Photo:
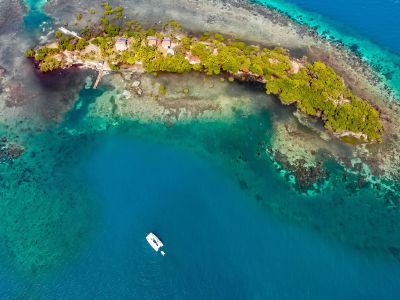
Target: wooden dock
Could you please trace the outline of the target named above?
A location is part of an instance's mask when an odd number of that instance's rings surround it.
[[[101,80],[102,76],[103,76],[104,68],[104,63],[103,61],[97,77],[95,82],[93,86],[93,89],[96,89]]]

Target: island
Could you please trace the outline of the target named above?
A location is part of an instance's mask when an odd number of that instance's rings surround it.
[[[155,75],[159,72],[183,73],[190,72],[203,72],[210,76],[227,75],[229,81],[253,81],[264,85],[267,94],[276,95],[283,104],[296,106],[301,113],[320,119],[323,123],[325,128],[347,143],[364,142],[380,142],[383,129],[378,110],[369,102],[353,94],[344,81],[332,68],[320,61],[308,62],[306,58],[297,58],[290,56],[289,51],[279,47],[272,49],[239,41],[234,38],[227,38],[219,33],[188,34],[177,21],[171,20],[164,22],[160,28],[145,28],[138,21],[127,19],[123,14],[123,6],[114,7],[104,2],[102,16],[98,22],[91,26],[86,26],[79,34],[62,26],[56,33],[54,42],[26,50],[26,56],[34,59],[40,71],[45,72],[76,66],[98,70],[99,75],[93,87],[96,88],[104,71],[147,72]],[[78,22],[83,17],[80,13],[76,18]],[[160,93],[165,93],[165,87],[161,86]]]

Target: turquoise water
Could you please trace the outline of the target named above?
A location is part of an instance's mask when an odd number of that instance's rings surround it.
[[[264,153],[273,135],[272,118],[287,118],[287,112],[262,109],[244,119],[240,112],[230,121],[176,123],[172,128],[156,123],[147,125],[132,121],[100,119],[106,130],[95,132],[94,127],[86,118],[90,104],[109,89],[87,90],[82,86],[74,104],[58,124],[51,124],[45,129],[31,132],[26,140],[26,150],[20,158],[9,164],[0,163],[0,255],[0,298],[5,299],[398,299],[400,294],[400,222],[397,209],[389,209],[384,201],[398,201],[395,195],[387,195],[367,184],[361,185],[357,175],[351,176],[333,161],[325,162],[329,175],[327,188],[315,196],[309,197],[293,189]],[[153,251],[144,239],[148,231],[153,231],[165,242],[167,255],[163,257]],[[30,13],[25,19],[25,25],[43,23],[41,6],[32,0]]]
[[[304,24],[312,28],[322,37],[334,43],[338,43],[345,46],[349,50],[354,52],[377,71],[381,78],[391,89],[397,99],[400,99],[400,48],[398,36],[400,32],[397,22],[400,10],[399,3],[396,1],[335,1],[306,1],[296,0],[292,1],[274,0],[253,0],[252,2],[260,4],[276,10],[285,14],[300,24]],[[382,23],[386,25],[379,25]]]
[[[51,22],[51,18],[44,13],[43,11],[43,7],[47,0],[26,0],[25,2],[28,9],[28,12],[26,16],[24,16],[24,24],[26,29],[31,32],[37,30],[38,26],[39,25],[43,25],[44,22]]]
[[[295,4],[301,8],[321,15],[324,20],[329,19],[332,24],[339,29],[347,33],[361,37],[368,38],[381,47],[400,55],[400,40],[395,38],[400,32],[398,24],[398,13],[400,9],[400,2],[395,0],[371,1],[367,1],[355,0],[351,1],[341,0],[332,1],[302,0],[287,0],[286,2]]]
[[[46,299],[280,299],[396,299],[400,293],[399,281],[400,277],[399,264],[373,259],[308,232],[281,223],[266,215],[257,203],[221,170],[218,165],[179,148],[145,140],[114,131],[94,137],[92,141],[96,146],[87,148],[75,140],[76,153],[85,158],[73,166],[80,181],[91,189],[95,196],[96,216],[91,234],[86,236],[86,245],[74,259],[49,277],[34,277],[27,283],[17,275],[13,280],[0,268],[3,288],[0,293],[3,297],[40,297]],[[151,249],[144,238],[147,231],[154,231],[164,242],[167,255],[163,257]],[[271,199],[281,196],[296,198],[294,193],[283,193],[274,189],[280,186],[279,179],[271,172],[265,178],[270,182],[266,185]],[[73,175],[67,170],[66,176]]]
[[[201,160],[187,152],[168,146],[135,140],[113,134],[104,137],[95,153],[82,167],[91,185],[96,189],[102,213],[92,247],[50,290],[57,297],[82,298],[203,299],[207,298],[226,299],[336,299],[342,296],[348,299],[363,298],[379,298],[383,289],[387,299],[400,293],[400,288],[394,278],[400,278],[400,269],[396,266],[375,264],[362,256],[358,257],[350,251],[320,240],[315,237],[267,218],[239,187],[208,161]],[[164,258],[154,252],[144,240],[144,233],[150,230],[155,232],[165,241],[167,254]],[[374,282],[374,286],[369,286],[368,282]]]

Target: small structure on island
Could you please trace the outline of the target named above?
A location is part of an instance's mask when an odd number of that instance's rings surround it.
[[[163,38],[161,45],[164,49],[168,49],[171,48],[171,39],[166,37],[167,38]]]
[[[117,38],[116,40],[115,47],[117,51],[124,51],[128,49],[128,39],[124,38]]]
[[[148,36],[147,38],[148,46],[157,46],[158,42],[157,38],[153,36]]]
[[[175,55],[175,53],[173,49],[172,48],[168,48],[166,53],[168,54],[166,55]]]
[[[187,54],[185,57],[186,61],[187,59],[191,65],[198,64],[201,62],[200,58],[198,56],[190,55],[192,54]]]

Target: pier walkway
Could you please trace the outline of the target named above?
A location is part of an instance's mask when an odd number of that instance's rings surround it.
[[[95,82],[93,86],[93,89],[96,89],[103,75],[104,69],[105,66],[104,61],[102,61],[100,62],[101,66],[99,70],[99,72]]]
[[[67,29],[63,27],[60,27],[59,30],[60,31],[65,34],[68,35],[70,35],[78,38],[81,39],[81,37],[75,32]]]

